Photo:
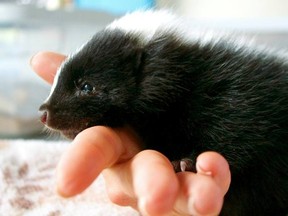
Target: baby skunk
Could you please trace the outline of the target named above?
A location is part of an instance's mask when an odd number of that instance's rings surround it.
[[[189,29],[180,19],[166,12],[160,11],[134,12],[115,21],[103,30],[99,32],[78,51],[67,59],[59,69],[56,75],[50,95],[40,109],[43,113],[41,119],[50,128],[58,131],[72,139],[85,128],[97,125],[103,125],[111,127],[120,127],[126,125],[131,126],[143,141],[145,148],[158,150],[167,156],[174,163],[177,172],[181,169],[192,170],[197,156],[204,151],[217,151],[228,160],[232,174],[232,184],[226,196],[221,214],[227,216],[279,216],[288,214],[288,60],[278,55],[262,51],[252,50],[247,46],[239,46],[227,39],[205,40],[193,37],[193,30]]]

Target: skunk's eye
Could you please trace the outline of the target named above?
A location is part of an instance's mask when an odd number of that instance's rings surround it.
[[[92,85],[88,83],[84,83],[80,89],[83,93],[88,94],[92,92],[94,88],[93,87]]]

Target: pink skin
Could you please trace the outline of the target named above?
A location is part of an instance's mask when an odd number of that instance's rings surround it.
[[[130,206],[138,210],[144,215],[156,216],[167,215],[218,215],[222,207],[224,197],[229,188],[231,179],[229,167],[227,161],[220,155],[214,152],[205,152],[198,157],[196,167],[198,173],[187,172],[175,173],[169,160],[162,154],[156,151],[150,150],[145,150],[141,151],[139,147],[139,140],[131,128],[122,128],[116,130],[101,126],[89,128],[83,131],[73,140],[71,145],[67,152],[65,152],[57,168],[57,187],[58,193],[64,197],[70,197],[78,194],[85,190],[97,177],[101,172],[105,178],[108,194],[112,202],[124,206]],[[60,64],[66,57],[57,53],[47,52],[40,52],[31,59],[31,66],[37,74],[50,84],[52,84],[55,73]]]

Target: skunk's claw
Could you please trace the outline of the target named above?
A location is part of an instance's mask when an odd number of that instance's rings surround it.
[[[171,162],[174,168],[175,172],[183,172],[187,171],[196,172],[196,169],[194,161],[188,158],[182,158],[184,159],[173,161]]]

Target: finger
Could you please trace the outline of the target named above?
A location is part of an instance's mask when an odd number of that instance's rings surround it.
[[[31,66],[34,71],[41,77],[46,81],[51,84],[53,83],[54,77],[57,70],[66,57],[66,56],[59,54],[51,52],[39,52],[31,58],[30,63]]]
[[[178,178],[180,187],[179,192],[179,196],[175,205],[175,210],[178,215],[218,215],[221,210],[223,202],[223,198],[224,196],[222,192],[220,187],[212,177],[203,175],[201,174],[197,174],[189,172],[182,172],[177,174]]]
[[[133,151],[127,150],[123,142],[133,142],[127,139],[120,130],[117,134],[114,130],[106,127],[99,126],[95,127],[89,128],[80,133],[74,140],[71,146],[61,159],[57,168],[57,187],[58,191],[62,196],[69,197],[78,194],[88,187],[96,178],[102,170],[117,162],[119,159],[124,160],[124,155],[128,156],[133,154]]]
[[[105,180],[106,189],[109,199],[114,203],[121,206],[129,206],[133,208],[138,210],[137,202],[137,198],[134,192],[131,176],[131,161],[125,161],[127,162],[120,163],[106,169],[102,172],[103,176]]]
[[[214,179],[219,186],[223,194],[226,194],[229,188],[231,181],[231,175],[228,162],[226,161],[224,157],[219,154],[215,152],[205,152],[198,156],[196,164],[197,173],[210,176]]]
[[[178,181],[170,161],[165,156],[158,152],[150,150],[144,150],[136,155],[133,159],[120,164],[116,164],[108,169],[104,170],[103,175],[105,179],[108,194],[111,201],[119,205],[127,206],[128,205],[141,211],[145,215],[164,215],[171,211],[172,211],[174,203],[178,193]]]
[[[173,168],[170,161],[166,157],[160,153],[156,151],[150,150],[146,150],[139,153],[135,156],[131,162],[131,170],[132,182],[136,196],[138,199],[138,206],[141,212],[145,215],[164,215],[172,211],[174,203],[175,203],[178,193],[179,184]]]

